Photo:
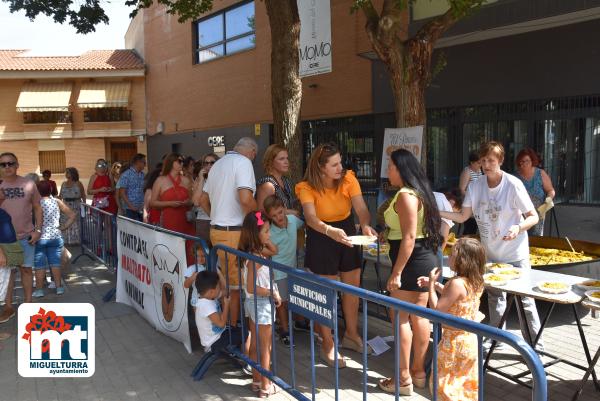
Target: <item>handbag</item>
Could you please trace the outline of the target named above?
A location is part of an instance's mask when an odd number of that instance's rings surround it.
[[[94,199],[92,203],[92,206],[100,209],[104,209],[108,207],[109,205],[109,200],[108,196],[103,196],[105,197],[99,197]]]

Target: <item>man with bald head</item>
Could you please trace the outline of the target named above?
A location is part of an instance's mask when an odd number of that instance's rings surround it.
[[[233,151],[228,152],[214,164],[203,188],[198,188],[194,195],[194,203],[210,213],[211,220],[210,239],[213,245],[222,244],[237,249],[239,242],[243,220],[246,214],[256,209],[257,205],[254,196],[256,189],[256,182],[252,163],[258,153],[258,145],[254,139],[247,137],[242,137],[236,144]],[[240,304],[240,277],[237,259],[232,254],[225,258],[224,252],[218,252],[220,268],[224,274],[231,298],[230,309],[231,324],[235,326],[239,316]]]

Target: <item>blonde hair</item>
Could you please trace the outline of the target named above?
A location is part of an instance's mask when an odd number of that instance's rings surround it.
[[[313,151],[309,159],[306,171],[305,172],[304,179],[312,188],[321,193],[325,191],[325,187],[322,178],[322,169],[327,163],[331,157],[337,154],[342,154],[336,144],[332,143],[325,143],[317,146]],[[334,180],[334,187],[337,192],[346,174],[346,170],[344,168],[341,178],[338,180]]]
[[[263,160],[263,166],[265,173],[269,174],[272,169],[274,161],[278,154],[283,151],[287,152],[286,148],[278,144],[273,144],[268,146],[264,153]]]
[[[477,239],[469,238],[461,238],[454,246],[456,249],[456,256],[454,262],[454,269],[458,277],[464,278],[474,291],[479,291],[483,289],[484,283],[483,275],[485,271],[486,255],[484,247]]]
[[[480,146],[479,153],[479,157],[482,158],[487,156],[490,154],[496,157],[501,164],[504,160],[505,152],[503,145],[498,142],[494,141],[489,141],[484,143]]]

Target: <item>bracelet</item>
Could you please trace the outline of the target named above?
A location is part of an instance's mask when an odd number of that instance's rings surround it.
[[[328,232],[331,227],[330,225],[326,225],[325,235],[328,236]]]

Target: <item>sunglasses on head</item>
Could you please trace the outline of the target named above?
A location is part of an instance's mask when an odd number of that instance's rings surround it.
[[[5,168],[9,167],[13,167],[16,166],[17,163],[15,162],[0,162],[0,167]]]
[[[203,164],[206,165],[213,165],[217,162],[213,160],[214,161],[204,161]]]

